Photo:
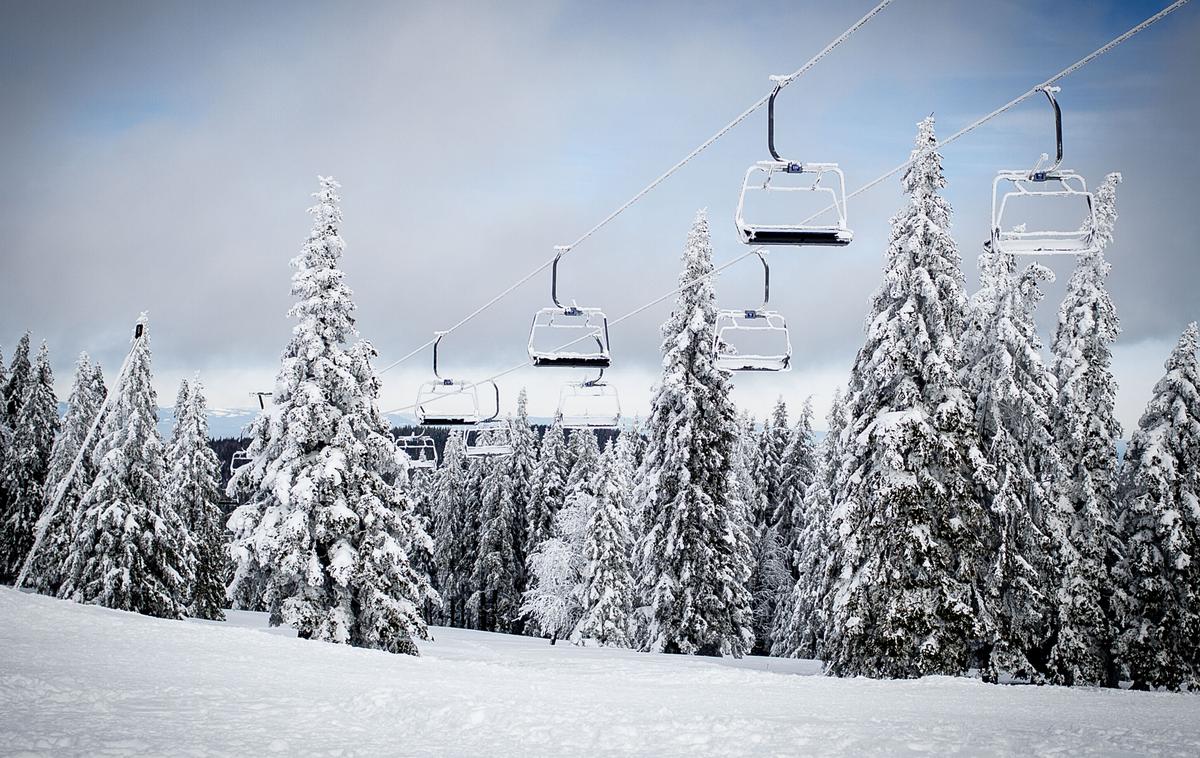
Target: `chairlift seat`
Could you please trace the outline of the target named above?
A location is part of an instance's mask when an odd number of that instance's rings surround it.
[[[481,408],[477,386],[461,380],[441,379],[424,382],[419,388],[415,409],[418,424],[424,426],[471,426],[493,419],[499,412],[499,391],[496,387],[496,404],[494,413],[485,415]],[[495,385],[494,381],[486,384]]]
[[[716,365],[721,370],[732,372],[750,372],[754,371],[773,372],[789,371],[792,350],[788,328],[784,317],[777,311],[760,310],[727,310],[718,312],[714,329],[714,349]]]
[[[1082,176],[1071,170],[1059,169],[1052,172],[1031,172],[1027,170],[1005,170],[998,173],[993,182],[992,205],[992,249],[998,252],[1016,255],[1081,255],[1099,250],[1098,241],[1093,231],[1096,224],[1094,200]],[[1013,227],[1009,221],[1005,230],[1005,214],[1010,208],[1009,204],[1015,197],[1035,203],[1054,198],[1076,199],[1080,204],[1080,216],[1056,229]],[[1045,224],[1039,219],[1036,223],[1040,227]]]
[[[565,308],[553,307],[543,308],[536,313],[531,328],[528,347],[528,353],[534,366],[539,367],[606,368],[611,365],[607,320],[605,314],[599,308],[582,308],[571,306]]]
[[[853,233],[847,226],[844,175],[836,163],[800,163],[782,160],[758,161],[747,169],[735,214],[735,222],[741,241],[746,244],[779,245],[846,246],[853,240]],[[752,222],[745,218],[746,197],[754,192],[775,193],[817,193],[827,199],[835,218],[818,223],[803,223],[789,224]],[[792,176],[812,175],[812,182],[796,185],[780,185],[771,183],[777,174]],[[827,177],[831,178],[825,185],[821,182]],[[826,212],[820,211],[816,215],[821,216]]]
[[[809,227],[778,225],[739,225],[739,232],[745,244],[775,245],[842,246],[848,245],[854,238],[851,231],[834,226],[820,227]]]
[[[410,435],[396,437],[397,445],[409,459],[409,467],[416,469],[431,469],[437,467],[437,455],[436,448],[433,438],[426,435]]]
[[[560,393],[556,417],[565,429],[615,429],[620,425],[621,411],[619,398],[616,388],[599,381],[591,381],[580,384],[568,384],[563,386]]]

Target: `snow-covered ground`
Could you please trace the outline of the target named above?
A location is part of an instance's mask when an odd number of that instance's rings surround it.
[[[418,659],[299,640],[282,630],[269,630],[262,614],[234,613],[228,623],[171,622],[0,589],[0,754],[109,755],[281,754],[530,756],[553,755],[698,755],[902,754],[906,753],[1200,755],[1200,695],[992,686],[973,680],[942,678],[897,682],[825,679],[814,662],[765,659],[726,661],[547,645],[546,641],[439,628]]]

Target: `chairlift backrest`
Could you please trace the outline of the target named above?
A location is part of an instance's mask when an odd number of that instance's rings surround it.
[[[714,332],[714,350],[718,368],[731,372],[754,371],[789,371],[792,350],[788,328],[784,318],[779,312],[760,310],[723,310],[717,314]]]
[[[727,371],[790,371],[791,345],[785,318],[777,312],[768,309],[770,297],[770,270],[764,250],[754,250],[763,268],[763,299],[760,308],[719,311],[715,319],[713,349],[718,368]]]
[[[786,77],[771,77],[777,84],[768,101],[768,146],[771,160],[759,161],[747,169],[735,213],[735,225],[744,244],[843,246],[852,242],[853,234],[848,228],[847,221],[844,175],[836,163],[804,163],[780,157],[774,143],[774,109],[776,97],[786,82]],[[756,193],[788,199],[781,209],[775,209],[780,215],[775,221],[762,216],[748,221],[745,215],[748,196]],[[801,202],[806,194],[817,203]]]
[[[580,308],[571,306],[564,308],[550,307],[539,310],[534,318],[529,338],[528,353],[535,366],[544,367],[607,368],[611,363],[606,315],[599,308]]]
[[[620,425],[621,411],[618,393],[615,388],[598,379],[594,380],[564,385],[560,391],[556,417],[565,429],[615,429]]]
[[[469,457],[483,458],[512,456],[513,451],[511,444],[507,442],[497,442],[491,432],[504,430],[505,426],[501,424],[488,423],[466,430],[464,453]]]
[[[432,437],[425,435],[409,435],[407,436],[398,436],[396,440],[397,446],[409,458],[409,467],[419,469],[426,468],[436,468],[438,464],[436,446]]]
[[[552,265],[551,299],[554,306],[541,309],[535,314],[529,337],[528,353],[535,367],[607,368],[611,362],[607,317],[601,309],[592,307],[581,308],[572,303],[566,307],[560,302],[557,289],[558,262],[571,248],[558,246]]]
[[[1050,158],[1044,153],[1033,170],[1001,170],[993,181],[992,200],[991,247],[995,252],[1016,255],[1080,255],[1098,251],[1099,245],[1094,231],[1096,225],[1094,199],[1083,177],[1072,170],[1061,168],[1064,153],[1061,109],[1055,97],[1059,87],[1041,87],[1053,109],[1055,122],[1056,154],[1054,162],[1048,167],[1041,165]]]

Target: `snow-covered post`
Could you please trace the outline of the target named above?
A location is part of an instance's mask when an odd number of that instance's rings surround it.
[[[84,444],[103,407],[107,394],[99,364],[94,367],[85,351],[77,360],[67,411],[51,453],[45,488],[46,504],[44,510],[46,521],[43,540],[36,554],[30,557],[32,561],[28,577],[29,584],[40,593],[52,595],[57,593],[63,579],[63,570],[69,556],[79,504],[95,475],[95,464],[92,456],[96,439],[94,435],[91,449],[85,449]],[[53,499],[62,490],[61,501],[56,505]]]
[[[146,318],[143,314],[126,367],[113,390],[113,401],[103,418],[102,434],[96,447],[97,473],[80,506],[80,513],[61,595],[81,602],[168,618],[184,616],[191,557],[190,539],[183,521],[163,497],[164,455],[157,428],[157,401],[152,382],[150,345]]]

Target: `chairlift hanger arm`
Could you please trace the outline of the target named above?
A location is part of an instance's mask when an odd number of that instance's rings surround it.
[[[1035,181],[1043,181],[1050,177],[1061,165],[1064,157],[1062,115],[1061,108],[1054,95],[1062,89],[1057,86],[1042,86],[1037,89],[1045,94],[1054,111],[1056,140],[1056,158],[1054,163],[1045,170],[1040,170],[1037,166],[1030,174],[1030,178]]]

